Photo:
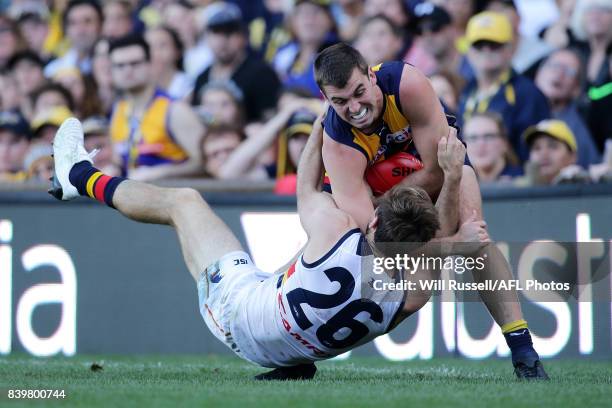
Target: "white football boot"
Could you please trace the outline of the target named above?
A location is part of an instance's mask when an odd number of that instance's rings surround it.
[[[75,164],[83,161],[87,161],[93,164],[93,158],[98,150],[88,153],[84,147],[84,133],[80,121],[75,118],[68,118],[62,124],[56,133],[53,143],[54,171],[54,175],[51,180],[52,182],[52,187],[48,192],[56,198],[60,200],[71,200],[79,196],[77,188],[70,183],[69,176],[70,171]]]

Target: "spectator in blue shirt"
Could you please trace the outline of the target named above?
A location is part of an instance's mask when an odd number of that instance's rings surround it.
[[[513,34],[511,24],[505,15],[495,12],[483,12],[471,18],[466,31],[466,37],[469,44],[468,57],[477,77],[467,85],[462,94],[459,106],[459,121],[465,121],[476,112],[496,111],[503,117],[511,144],[521,160],[525,161],[528,157],[528,148],[521,135],[527,127],[550,117],[550,110],[546,98],[529,79],[516,73],[511,67],[513,54],[512,40]]]

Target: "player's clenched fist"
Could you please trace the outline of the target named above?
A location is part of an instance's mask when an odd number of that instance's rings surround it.
[[[439,165],[445,174],[445,176],[452,175],[460,177],[462,171],[462,167],[465,159],[466,149],[462,142],[457,137],[457,131],[454,127],[449,127],[449,133],[448,137],[442,137],[438,143],[438,149],[437,154]]]

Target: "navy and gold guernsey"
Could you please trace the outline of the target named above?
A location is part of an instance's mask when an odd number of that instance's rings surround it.
[[[410,124],[401,111],[400,91],[399,91],[404,62],[395,61],[380,64],[372,68],[377,78],[377,84],[383,93],[383,114],[381,127],[375,133],[367,134],[353,127],[347,122],[340,118],[330,105],[323,124],[325,131],[331,138],[339,143],[355,148],[365,155],[370,166],[398,152],[403,151],[410,153],[419,158],[418,154],[412,142]]]

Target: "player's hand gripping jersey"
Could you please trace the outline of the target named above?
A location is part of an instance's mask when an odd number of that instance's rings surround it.
[[[385,292],[362,288],[362,278],[371,274],[371,256],[361,253],[366,239],[357,228],[346,233],[326,255],[314,263],[306,263],[301,256],[283,275],[271,275],[262,280],[264,273],[255,268],[247,254],[243,252],[232,253],[222,259],[202,277],[199,283],[201,312],[211,331],[241,357],[266,367],[288,366],[330,358],[367,342],[387,332],[403,304],[403,291]]]

